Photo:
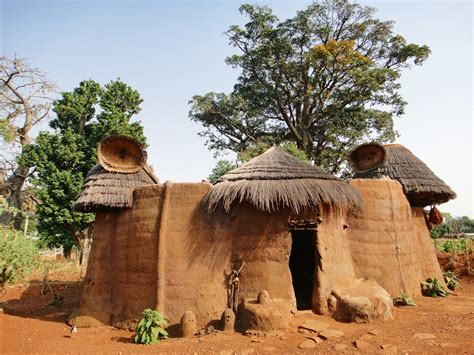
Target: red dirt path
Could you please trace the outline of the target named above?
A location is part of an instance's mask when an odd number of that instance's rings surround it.
[[[64,295],[64,303],[58,307],[48,306],[54,297],[50,294],[43,296],[39,295],[40,283],[33,281],[28,285],[21,285],[10,288],[0,295],[0,301],[3,309],[0,313],[0,354],[35,353],[112,353],[116,354],[157,352],[178,354],[185,353],[257,354],[264,353],[305,353],[296,346],[306,339],[305,335],[297,332],[297,326],[308,319],[318,319],[330,324],[329,328],[343,330],[344,336],[336,340],[325,341],[314,349],[306,350],[307,353],[322,352],[322,353],[335,352],[335,344],[346,344],[346,349],[338,352],[347,353],[389,353],[410,354],[427,353],[474,354],[474,278],[462,278],[463,289],[447,298],[429,298],[423,297],[416,300],[418,307],[395,308],[393,321],[364,324],[340,323],[320,316],[309,314],[299,314],[294,321],[290,330],[286,331],[281,339],[277,336],[257,338],[256,341],[240,334],[230,335],[211,335],[198,339],[173,339],[150,346],[137,345],[129,342],[134,333],[114,329],[113,327],[83,328],[71,338],[65,320],[68,314],[79,305],[81,286],[77,281],[58,281],[52,283],[53,290],[59,294]],[[381,331],[380,335],[367,337],[367,347],[361,350],[355,348],[352,341],[374,329]],[[417,340],[413,338],[413,333],[431,333],[436,337],[431,340]],[[387,345],[383,351],[380,345]]]

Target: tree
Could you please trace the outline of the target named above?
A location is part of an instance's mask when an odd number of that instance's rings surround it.
[[[474,220],[466,216],[458,217],[454,217],[449,213],[447,212],[442,214],[444,218],[442,223],[434,227],[430,232],[430,233],[433,238],[437,238],[449,234],[461,235],[465,233],[474,233]]]
[[[215,167],[213,168],[211,173],[208,177],[209,182],[213,184],[222,176],[224,175],[231,170],[232,170],[238,166],[234,163],[228,160],[218,160]]]
[[[2,195],[8,196],[7,201],[10,206],[20,210],[22,203],[22,189],[30,173],[30,167],[21,159],[27,146],[31,143],[31,130],[42,121],[48,118],[52,102],[51,96],[55,91],[55,84],[47,80],[45,73],[40,70],[29,65],[24,60],[17,58],[11,59],[0,57],[0,135],[3,146],[7,145],[8,156],[2,154],[2,161],[3,165],[0,169],[0,175],[8,175],[0,178],[1,184],[0,188]],[[17,230],[22,223],[21,214],[17,214],[13,225]],[[2,217],[2,223],[8,223],[14,218],[12,214],[5,213]],[[20,159],[16,158],[17,152]],[[11,154],[12,150],[16,154]]]
[[[80,83],[78,87],[71,92],[62,93],[61,98],[54,102],[55,119],[51,119],[50,126],[55,132],[41,132],[35,143],[30,146],[25,157],[26,162],[35,167],[33,183],[37,188],[37,195],[41,202],[37,209],[38,219],[37,227],[43,242],[51,247],[62,245],[67,253],[74,244],[82,254],[84,241],[91,230],[94,214],[79,213],[72,210],[72,206],[81,189],[85,176],[97,163],[96,148],[101,139],[112,134],[122,134],[132,137],[145,144],[145,139],[140,122],[130,122],[131,118],[140,111],[141,98],[138,92],[119,80],[109,82],[103,87],[91,79]]]
[[[393,118],[403,114],[405,103],[399,93],[401,71],[412,63],[420,66],[430,53],[429,47],[408,43],[402,36],[392,33],[393,23],[380,20],[374,17],[374,9],[351,3],[345,0],[330,0],[322,3],[315,2],[288,20],[279,21],[270,8],[247,4],[240,7],[240,12],[249,17],[249,22],[243,27],[232,25],[226,33],[230,43],[240,53],[226,58],[228,64],[241,70],[233,91],[229,94],[210,92],[204,95],[196,95],[190,102],[190,118],[204,126],[204,130],[199,134],[207,138],[207,146],[217,154],[226,150],[241,152],[252,144],[294,141],[310,160],[334,173],[341,171],[348,150],[365,140],[384,142],[393,141],[397,135],[393,125]]]

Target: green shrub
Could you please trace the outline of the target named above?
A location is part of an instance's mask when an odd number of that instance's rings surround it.
[[[38,267],[40,262],[39,257],[38,250],[33,241],[24,237],[23,234],[11,228],[1,225],[0,226],[0,284],[10,284],[29,275]]]
[[[416,305],[410,296],[407,294],[402,290],[400,290],[400,294],[399,296],[394,298],[393,301],[394,305],[401,306],[416,306]]]
[[[136,334],[134,339],[135,343],[140,344],[153,344],[157,342],[161,339],[167,339],[169,336],[167,332],[164,328],[167,324],[167,322],[159,311],[150,309],[146,309],[142,312],[144,317],[139,323],[136,330]]]
[[[425,296],[434,297],[446,297],[450,294],[449,293],[443,286],[440,281],[435,278],[429,278],[425,281],[421,283],[423,293]]]
[[[446,271],[444,272],[443,273],[444,279],[447,286],[449,290],[454,290],[457,288],[458,288],[462,289],[459,278],[456,276],[454,272],[450,271]]]

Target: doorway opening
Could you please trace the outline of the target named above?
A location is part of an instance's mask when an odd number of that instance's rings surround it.
[[[297,310],[303,310],[312,309],[312,299],[314,283],[314,275],[316,263],[319,263],[316,248],[316,230],[292,230],[292,244],[289,265],[292,277],[294,290],[297,304]]]

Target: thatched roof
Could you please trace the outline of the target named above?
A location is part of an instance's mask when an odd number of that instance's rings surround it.
[[[134,189],[147,185],[158,183],[158,179],[154,176],[149,167],[145,165],[137,173],[121,173],[106,171],[99,163],[89,172],[83,184],[82,190],[77,198],[73,207],[76,211],[85,212],[93,212],[121,208],[128,208],[132,207],[133,201],[133,193]]]
[[[443,203],[455,198],[456,195],[447,184],[440,179],[419,159],[409,150],[400,144],[390,144],[384,146],[387,152],[387,161],[381,166],[375,169],[365,172],[353,174],[355,178],[379,178],[385,176],[389,177],[400,182],[403,187],[405,193],[412,206],[422,207],[433,204],[438,204]]]
[[[288,208],[297,213],[307,209],[316,208],[320,204],[341,205],[360,205],[361,197],[353,187],[336,177],[325,172],[318,168],[302,162],[285,152],[280,147],[273,147],[261,155],[252,159],[242,166],[230,171],[218,180],[203,201],[208,212],[212,212],[220,207],[229,213],[232,203],[247,201],[258,209],[270,212],[283,208]]]

